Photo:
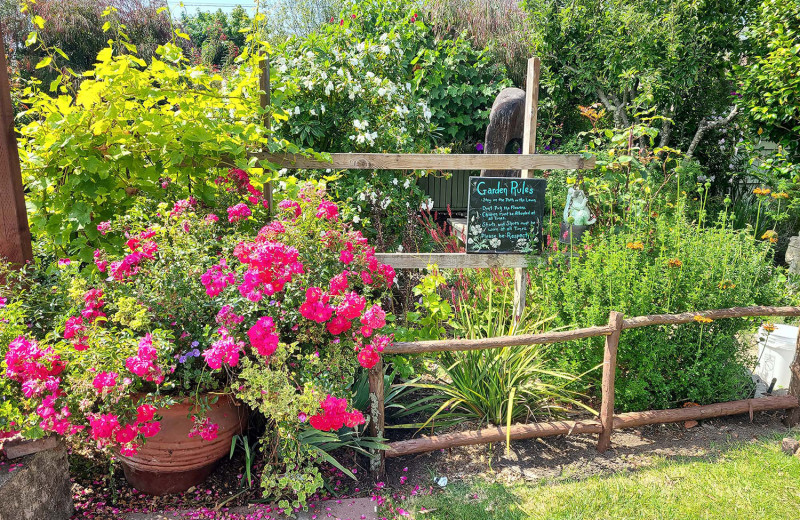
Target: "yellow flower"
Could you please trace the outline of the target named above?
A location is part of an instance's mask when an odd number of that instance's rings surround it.
[[[668,260],[668,266],[671,267],[675,268],[680,267],[684,264],[683,263],[680,259],[675,258]]]
[[[736,287],[736,283],[735,285],[731,280],[726,279],[719,283],[718,286],[721,289],[732,289]]]
[[[761,239],[770,241],[770,243],[775,243],[777,242],[777,238],[778,236],[776,231],[772,230],[768,230],[762,235]]]
[[[784,192],[776,192],[771,194],[771,197],[777,199],[788,199],[788,194]]]
[[[764,195],[765,196],[770,194],[771,190],[768,188],[760,188],[760,187],[753,190],[753,193],[760,196],[760,195]]]
[[[775,329],[776,328],[774,324],[769,322],[766,322],[762,324],[762,328],[766,331],[769,332],[773,332]]]
[[[693,319],[698,322],[701,323],[711,323],[713,320],[709,318],[699,315],[695,315]]]
[[[628,242],[626,245],[627,248],[635,250],[643,250],[643,243],[640,241],[636,241],[632,242]]]

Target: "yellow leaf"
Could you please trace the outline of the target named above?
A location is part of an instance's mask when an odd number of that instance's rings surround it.
[[[112,46],[111,48],[110,46],[103,49],[98,53],[97,57],[97,61],[102,62],[107,62],[111,60],[113,51]]]
[[[48,56],[43,58],[39,61],[35,67],[36,69],[40,69],[46,67],[52,62],[52,58]]]
[[[45,21],[41,16],[37,15],[35,15],[36,16],[33,16],[31,22],[35,25],[40,29],[44,28]]]

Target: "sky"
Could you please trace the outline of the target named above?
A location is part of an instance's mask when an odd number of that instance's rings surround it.
[[[195,14],[198,10],[205,11],[217,11],[219,8],[226,12],[230,12],[236,5],[241,5],[251,14],[254,8],[255,2],[252,0],[182,0],[188,14]],[[185,8],[180,8],[181,0],[166,0],[174,17],[179,17]]]

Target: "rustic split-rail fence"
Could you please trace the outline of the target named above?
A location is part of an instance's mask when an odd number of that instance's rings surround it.
[[[460,446],[548,436],[586,433],[598,435],[597,449],[602,452],[609,448],[612,430],[652,424],[676,422],[768,410],[787,410],[787,424],[800,423],[800,337],[797,344],[788,396],[772,396],[677,409],[614,414],[614,391],[617,351],[621,332],[627,329],[656,325],[678,325],[692,322],[697,316],[712,319],[770,316],[800,316],[800,307],[747,307],[661,315],[643,316],[625,319],[621,312],[611,311],[607,325],[529,335],[507,336],[473,340],[451,339],[438,341],[398,342],[385,349],[384,354],[418,354],[445,351],[461,351],[556,343],[594,337],[605,337],[600,413],[598,419],[533,423],[421,437],[387,444],[387,449],[374,452],[371,469],[379,475],[383,473],[385,458]],[[535,154],[540,59],[531,57],[528,64],[523,145],[521,154],[330,154],[330,160],[320,160],[299,155],[256,153],[251,156],[281,167],[302,169],[319,168],[347,169],[442,170],[520,169],[522,178],[531,177],[532,170],[555,169],[592,169],[595,163],[594,159],[578,155]],[[26,215],[20,167],[13,122],[13,115],[3,42],[0,37],[0,256],[20,265],[32,258],[31,238]],[[443,268],[514,268],[514,313],[519,316],[525,304],[526,283],[524,254],[411,253],[379,254],[380,260],[398,269],[422,269],[433,263]],[[369,371],[371,435],[384,438],[385,428],[384,395],[384,366],[382,360]],[[270,104],[269,62],[265,55],[260,83],[262,108]],[[264,116],[264,124],[269,126],[269,116]],[[271,191],[268,186],[268,198],[271,202]]]

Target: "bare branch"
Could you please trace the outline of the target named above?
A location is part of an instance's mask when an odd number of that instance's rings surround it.
[[[710,120],[706,118],[701,122],[697,130],[685,155],[686,159],[690,159],[693,155],[696,149],[703,137],[705,133],[711,130],[728,125],[738,113],[738,106],[734,106],[726,117],[722,119]]]

